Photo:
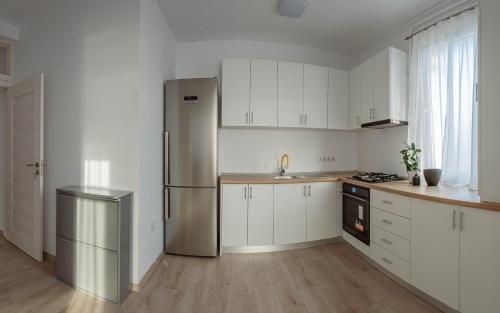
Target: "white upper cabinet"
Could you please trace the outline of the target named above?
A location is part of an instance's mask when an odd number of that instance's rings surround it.
[[[223,61],[222,76],[222,126],[249,126],[250,118],[250,60],[246,59],[227,59]]]
[[[330,67],[328,81],[329,85],[328,92],[328,129],[348,129],[349,117],[348,92],[348,85],[349,83],[348,72],[331,68]]]
[[[360,116],[361,110],[361,67],[359,66],[349,72],[349,88],[348,86],[349,92],[349,129],[357,129],[361,127],[361,120]]]
[[[303,123],[305,128],[327,128],[327,124],[328,118],[327,114],[328,106],[328,68],[324,67],[304,64],[304,118]]]
[[[349,73],[349,128],[353,129],[359,128],[362,124],[376,122],[389,119],[401,121],[407,121],[407,91],[408,87],[407,68],[407,53],[391,47],[386,49],[364,62]]]
[[[11,44],[6,42],[0,41],[0,88],[6,88],[12,86],[13,82],[13,48]]]
[[[373,104],[373,90],[374,84],[373,59],[371,58],[361,64],[361,103],[360,107],[361,113],[361,123],[367,123],[372,120]]]
[[[337,228],[337,211],[336,204],[337,200],[336,183],[313,183],[308,185],[307,186],[307,240],[309,241],[320,240],[334,237],[339,235]]]
[[[456,310],[459,310],[459,245],[459,207],[433,202],[415,199],[411,199],[411,281],[414,286]]]
[[[304,96],[303,91],[304,83],[303,64],[299,63],[287,62],[278,61],[278,126],[279,127],[285,127],[298,128],[302,127],[302,121],[304,109]]]
[[[373,102],[372,121],[378,121],[388,119],[392,119],[402,121],[407,121],[407,53],[391,47],[377,54],[373,59],[373,71],[375,78],[373,82]]]
[[[252,246],[273,245],[273,240],[273,184],[260,184],[258,185],[249,185],[248,202],[248,245]]]
[[[277,106],[278,90],[278,70],[276,61],[266,60],[251,60],[250,104],[249,121],[250,126],[265,127],[277,127],[278,108]]]

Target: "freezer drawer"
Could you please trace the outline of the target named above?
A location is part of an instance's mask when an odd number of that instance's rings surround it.
[[[165,248],[166,252],[175,254],[201,256],[217,256],[217,188],[165,188]]]
[[[57,198],[57,235],[81,242],[118,252],[118,202],[80,197],[58,193]]]
[[[57,236],[57,277],[61,280],[71,285],[90,293],[118,304],[118,257],[117,253],[108,250],[69,240]]]

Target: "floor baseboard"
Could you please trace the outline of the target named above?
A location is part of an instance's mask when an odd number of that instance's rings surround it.
[[[43,260],[46,261],[55,263],[56,261],[56,256],[53,255],[46,252],[43,252]]]
[[[154,271],[160,263],[164,256],[165,256],[165,252],[161,250],[161,252],[156,259],[152,264],[141,280],[138,284],[135,284],[131,283],[129,289],[134,292],[139,292],[149,279]]]

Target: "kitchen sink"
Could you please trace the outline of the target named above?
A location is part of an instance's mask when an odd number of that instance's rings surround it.
[[[273,179],[280,180],[284,180],[293,179],[304,178],[301,176],[289,175],[285,175],[283,176],[279,175],[277,176],[273,176]]]

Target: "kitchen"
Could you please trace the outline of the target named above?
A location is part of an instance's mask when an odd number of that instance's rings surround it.
[[[55,307],[84,312],[226,311],[239,312],[498,312],[500,271],[495,270],[500,258],[496,244],[500,222],[496,158],[500,148],[492,134],[499,133],[496,78],[499,25],[495,18],[500,9],[496,1],[445,1],[419,0],[396,4],[383,1],[357,3],[289,0],[247,3],[141,0],[139,6],[132,0],[121,6],[114,0],[73,5],[54,2],[38,16],[6,10],[2,18],[20,25],[18,37],[0,28],[15,57],[7,88],[43,70],[45,76],[45,136],[42,239],[43,262],[39,264],[19,252],[6,230],[9,218],[0,221],[6,237],[0,236],[0,250],[16,261],[5,267],[6,282],[29,286],[28,278],[40,283],[31,285],[31,302],[10,288],[4,304],[9,310],[56,311]],[[80,267],[77,261],[68,262],[60,240],[81,241],[60,231],[71,217],[63,218],[61,195],[79,197],[129,197],[128,193],[102,194],[101,188],[133,191],[133,199],[121,201],[131,218],[117,229],[130,236],[130,251],[113,247],[125,268],[119,299],[104,292],[98,283],[84,285],[72,276]],[[62,38],[68,41],[60,67],[50,44]],[[11,273],[20,268],[13,263],[28,264],[32,270],[24,279]],[[0,89],[0,115],[4,115],[4,98],[10,94]],[[56,280],[55,276],[85,292],[76,291]],[[39,294],[47,284],[51,299]],[[5,211],[8,192],[0,194]],[[0,167],[0,176],[7,172],[7,162]],[[41,271],[45,266],[55,272],[52,276]],[[106,270],[95,277],[109,280]],[[425,47],[435,44],[441,54]],[[426,186],[438,177],[438,186]],[[83,189],[62,188],[80,184]],[[2,147],[9,140],[1,134]]]

